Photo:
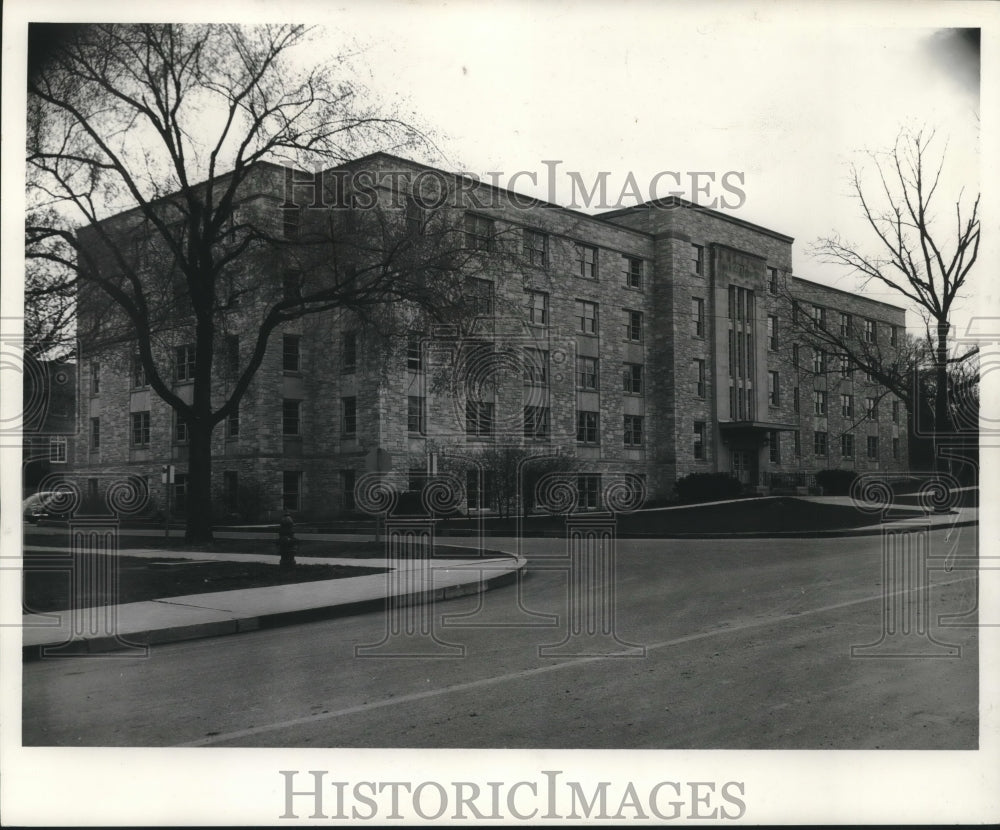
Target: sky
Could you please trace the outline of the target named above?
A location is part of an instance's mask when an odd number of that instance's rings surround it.
[[[515,189],[562,204],[586,204],[570,173],[589,188],[606,171],[608,202],[615,205],[631,174],[645,198],[676,189],[674,177],[660,177],[657,191],[649,186],[658,172],[678,173],[687,197],[706,204],[718,197],[742,204],[727,213],[795,237],[794,273],[851,291],[861,287],[844,269],[822,264],[810,256],[810,244],[833,231],[864,244],[869,238],[848,195],[847,176],[851,162],[866,162],[865,151],[890,149],[902,127],[938,131],[932,148],[946,156],[938,207],[948,217],[963,186],[968,206],[979,189],[979,46],[947,25],[957,16],[837,15],[831,10],[806,15],[790,2],[745,6],[640,2],[596,3],[503,3],[491,5],[376,2],[350,5],[324,17],[316,41],[327,55],[358,47],[355,63],[368,86],[435,135],[441,167],[487,176],[493,172],[504,185],[520,170]],[[690,173],[715,173],[715,184],[694,198]],[[868,285],[866,295],[904,305],[905,301],[890,289]],[[720,188],[723,175],[746,196]],[[974,305],[967,300],[955,312],[962,316]]]

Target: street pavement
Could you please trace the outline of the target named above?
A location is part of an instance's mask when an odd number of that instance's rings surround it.
[[[524,540],[527,574],[519,583],[482,594],[429,603],[419,615],[394,620],[384,613],[372,613],[210,639],[152,646],[145,657],[59,658],[23,665],[23,739],[24,745],[90,746],[216,746],[614,748],[841,748],[973,749],[978,741],[978,665],[976,601],[976,527],[958,527],[930,532],[929,604],[932,628],[919,641],[910,641],[911,657],[868,656],[853,648],[883,641],[884,604],[913,599],[906,592],[884,591],[882,540],[876,536],[808,540],[618,540],[613,597],[606,595],[610,633],[576,608],[563,539]],[[513,550],[514,540],[491,539],[491,546]]]

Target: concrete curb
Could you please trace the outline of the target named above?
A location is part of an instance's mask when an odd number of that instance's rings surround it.
[[[108,657],[122,659],[130,649],[240,633],[354,615],[386,609],[391,597],[385,596],[250,616],[198,622],[142,631],[132,631],[120,636],[108,635],[72,640],[64,644],[35,644],[22,646],[22,660],[26,662],[70,656]],[[476,594],[515,583],[527,567],[527,560],[508,553],[513,562],[513,568],[498,575],[469,581],[395,596],[404,605],[433,603]],[[42,653],[49,649],[58,649],[58,655]]]

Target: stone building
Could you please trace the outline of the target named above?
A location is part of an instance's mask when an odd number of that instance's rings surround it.
[[[330,312],[289,322],[276,331],[238,412],[215,430],[212,481],[223,513],[273,515],[284,507],[312,517],[329,517],[354,508],[354,486],[381,450],[402,490],[434,466],[475,459],[484,447],[513,446],[573,456],[581,507],[598,507],[601,477],[628,472],[644,477],[650,497],[669,497],[678,478],[696,472],[731,472],[752,489],[807,486],[816,470],[835,467],[889,471],[906,469],[906,415],[902,404],[835,355],[809,349],[800,339],[798,314],[892,347],[905,330],[903,309],[793,277],[791,237],[674,197],[593,216],[380,153],[330,171],[295,190],[307,206],[319,186],[329,205],[374,192],[380,205],[391,195],[406,216],[444,206],[470,249],[498,266],[479,270],[466,289],[477,298],[479,317],[457,330],[424,329],[396,333],[397,349],[388,351],[350,312]],[[145,477],[159,498],[161,465],[175,464],[174,503],[184,509],[186,458],[185,432],[131,364],[132,346],[85,349],[80,366],[84,394],[72,468],[93,489],[109,476],[131,473]],[[279,223],[289,171],[264,164],[240,210]],[[187,395],[193,358],[180,331],[168,351],[176,394]],[[469,507],[489,507],[491,473],[466,479],[464,497]],[[247,349],[236,311],[230,326],[233,350]],[[288,272],[276,267],[262,277],[280,286]],[[412,198],[430,188],[439,203]],[[229,388],[220,368],[219,389]]]

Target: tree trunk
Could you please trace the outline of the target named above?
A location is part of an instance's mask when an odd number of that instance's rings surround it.
[[[212,525],[213,521],[212,511],[211,468],[212,464],[211,447],[212,425],[206,420],[189,424],[189,452],[187,506],[187,520],[185,534],[185,542],[190,544],[211,543],[213,539]]]
[[[947,340],[950,324],[946,321],[938,321],[937,328],[937,339],[935,363],[935,394],[934,427],[933,433],[935,437],[934,468],[936,472],[948,472],[950,464],[948,460],[941,455],[940,450],[942,439],[951,433],[948,393],[948,366],[947,361],[948,353]]]

